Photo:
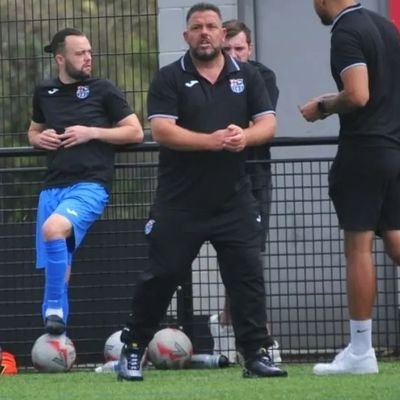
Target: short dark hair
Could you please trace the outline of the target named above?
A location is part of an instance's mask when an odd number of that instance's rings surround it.
[[[188,11],[186,17],[186,22],[188,22],[193,13],[197,12],[208,11],[212,11],[216,13],[219,17],[221,19],[223,18],[222,17],[220,9],[215,5],[210,3],[203,2],[193,5]]]
[[[56,33],[53,37],[50,43],[44,47],[44,51],[47,53],[53,53],[53,56],[54,55],[64,49],[65,45],[65,38],[68,36],[85,36],[85,34],[79,30],[74,28],[64,28]]]
[[[248,28],[246,24],[236,19],[234,19],[223,22],[223,26],[226,30],[226,39],[229,39],[235,36],[241,32],[245,32],[246,40],[249,45],[251,42],[251,32],[249,28]]]

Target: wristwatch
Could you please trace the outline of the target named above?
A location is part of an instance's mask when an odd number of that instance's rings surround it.
[[[319,100],[317,106],[319,111],[321,115],[321,119],[324,119],[330,115],[332,114],[327,110],[325,102],[323,100]]]

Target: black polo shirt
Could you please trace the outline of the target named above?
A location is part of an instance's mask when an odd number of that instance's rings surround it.
[[[248,127],[250,121],[258,116],[274,112],[269,96],[264,83],[257,69],[248,63],[240,63],[225,54],[225,65],[218,80],[213,84],[199,75],[188,51],[182,58],[160,70],[152,81],[148,96],[148,113],[149,119],[160,117],[175,119],[178,125],[195,132],[209,133],[225,128],[230,124],[235,124],[244,128]],[[158,185],[156,194],[155,205],[176,209],[194,209],[206,211],[217,211],[227,202],[236,198],[248,201],[249,185],[244,166],[247,152],[234,153],[227,151],[177,151],[162,146],[160,150]]]
[[[364,8],[360,4],[347,8],[338,15],[333,24],[331,42],[331,69],[339,91],[344,88],[340,76],[343,71],[356,65],[366,65],[368,69],[370,95],[370,99],[366,106],[349,113],[340,115],[340,138],[363,139],[358,141],[359,145],[395,146],[400,145],[400,35],[392,23],[380,15]]]
[[[253,190],[259,190],[263,188],[269,188],[271,184],[271,167],[270,163],[264,162],[271,159],[270,144],[267,143],[262,145],[248,148],[248,160],[253,162],[247,162],[247,171],[250,176]],[[279,94],[279,90],[276,83],[276,76],[274,72],[266,66],[259,62],[251,60],[250,63],[258,69],[263,79],[272,103],[274,110],[276,110]]]
[[[80,125],[107,128],[113,127],[118,122],[133,113],[120,90],[116,88],[114,84],[107,80],[96,78],[91,78],[81,82],[69,84],[63,84],[58,78],[42,82],[35,89],[33,97],[33,113],[32,120],[37,123],[45,124],[47,128],[52,129],[61,134],[67,126]],[[48,170],[44,182],[44,187],[51,187],[66,186],[79,182],[98,182],[109,188],[113,176],[114,162],[114,145],[96,140],[92,140],[86,143],[69,148],[61,148],[56,151],[49,151],[47,159]]]

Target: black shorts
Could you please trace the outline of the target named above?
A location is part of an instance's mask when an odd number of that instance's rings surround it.
[[[396,230],[400,229],[400,149],[392,148],[385,148],[361,147],[350,145],[342,145],[339,149],[329,173],[329,193],[337,213],[340,227],[347,231],[365,231],[369,230],[378,231]]]

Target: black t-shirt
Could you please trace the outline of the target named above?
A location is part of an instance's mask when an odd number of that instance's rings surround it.
[[[182,58],[171,64],[162,68],[156,75],[151,84],[148,96],[148,118],[161,117],[176,119],[177,125],[196,132],[211,133],[219,129],[223,129],[232,123],[247,129],[250,121],[260,115],[274,112],[267,90],[258,70],[248,63],[241,63],[225,55],[225,66],[216,83],[212,84],[197,73],[188,51]],[[227,151],[177,151],[161,146],[159,160],[158,186],[156,194],[155,205],[176,209],[186,209],[216,212],[229,201],[236,198],[248,202],[250,191],[249,181],[245,173],[246,151],[235,153]]]
[[[271,170],[270,163],[264,161],[271,160],[270,144],[268,143],[261,145],[248,148],[248,160],[253,162],[249,162],[247,165],[247,171],[250,176],[253,190],[258,190],[265,187],[269,187],[271,178]],[[276,110],[279,94],[279,90],[276,83],[276,77],[274,72],[266,66],[259,62],[255,61],[248,61],[258,69],[263,79],[270,97],[273,108]]]
[[[364,8],[360,5],[355,5],[342,11],[335,21],[332,29],[331,46],[331,63],[332,73],[339,91],[343,90],[343,86],[340,76],[346,69],[356,65],[366,65],[368,69],[370,98],[366,106],[349,113],[340,115],[340,139],[357,139],[360,145],[397,146],[400,142],[400,35],[392,23],[378,14]]]
[[[42,82],[35,89],[33,97],[33,111],[32,120],[37,123],[45,124],[47,128],[52,129],[61,134],[68,127],[75,125],[81,125],[95,127],[110,128],[133,112],[119,89],[107,79],[91,78],[81,82],[69,84],[63,84],[58,78]],[[86,143],[69,148],[61,148],[56,151],[47,151],[47,164],[48,168],[43,187],[52,187],[65,186],[80,182],[98,182],[109,188],[112,180],[114,164],[114,145],[97,140],[92,140]]]

